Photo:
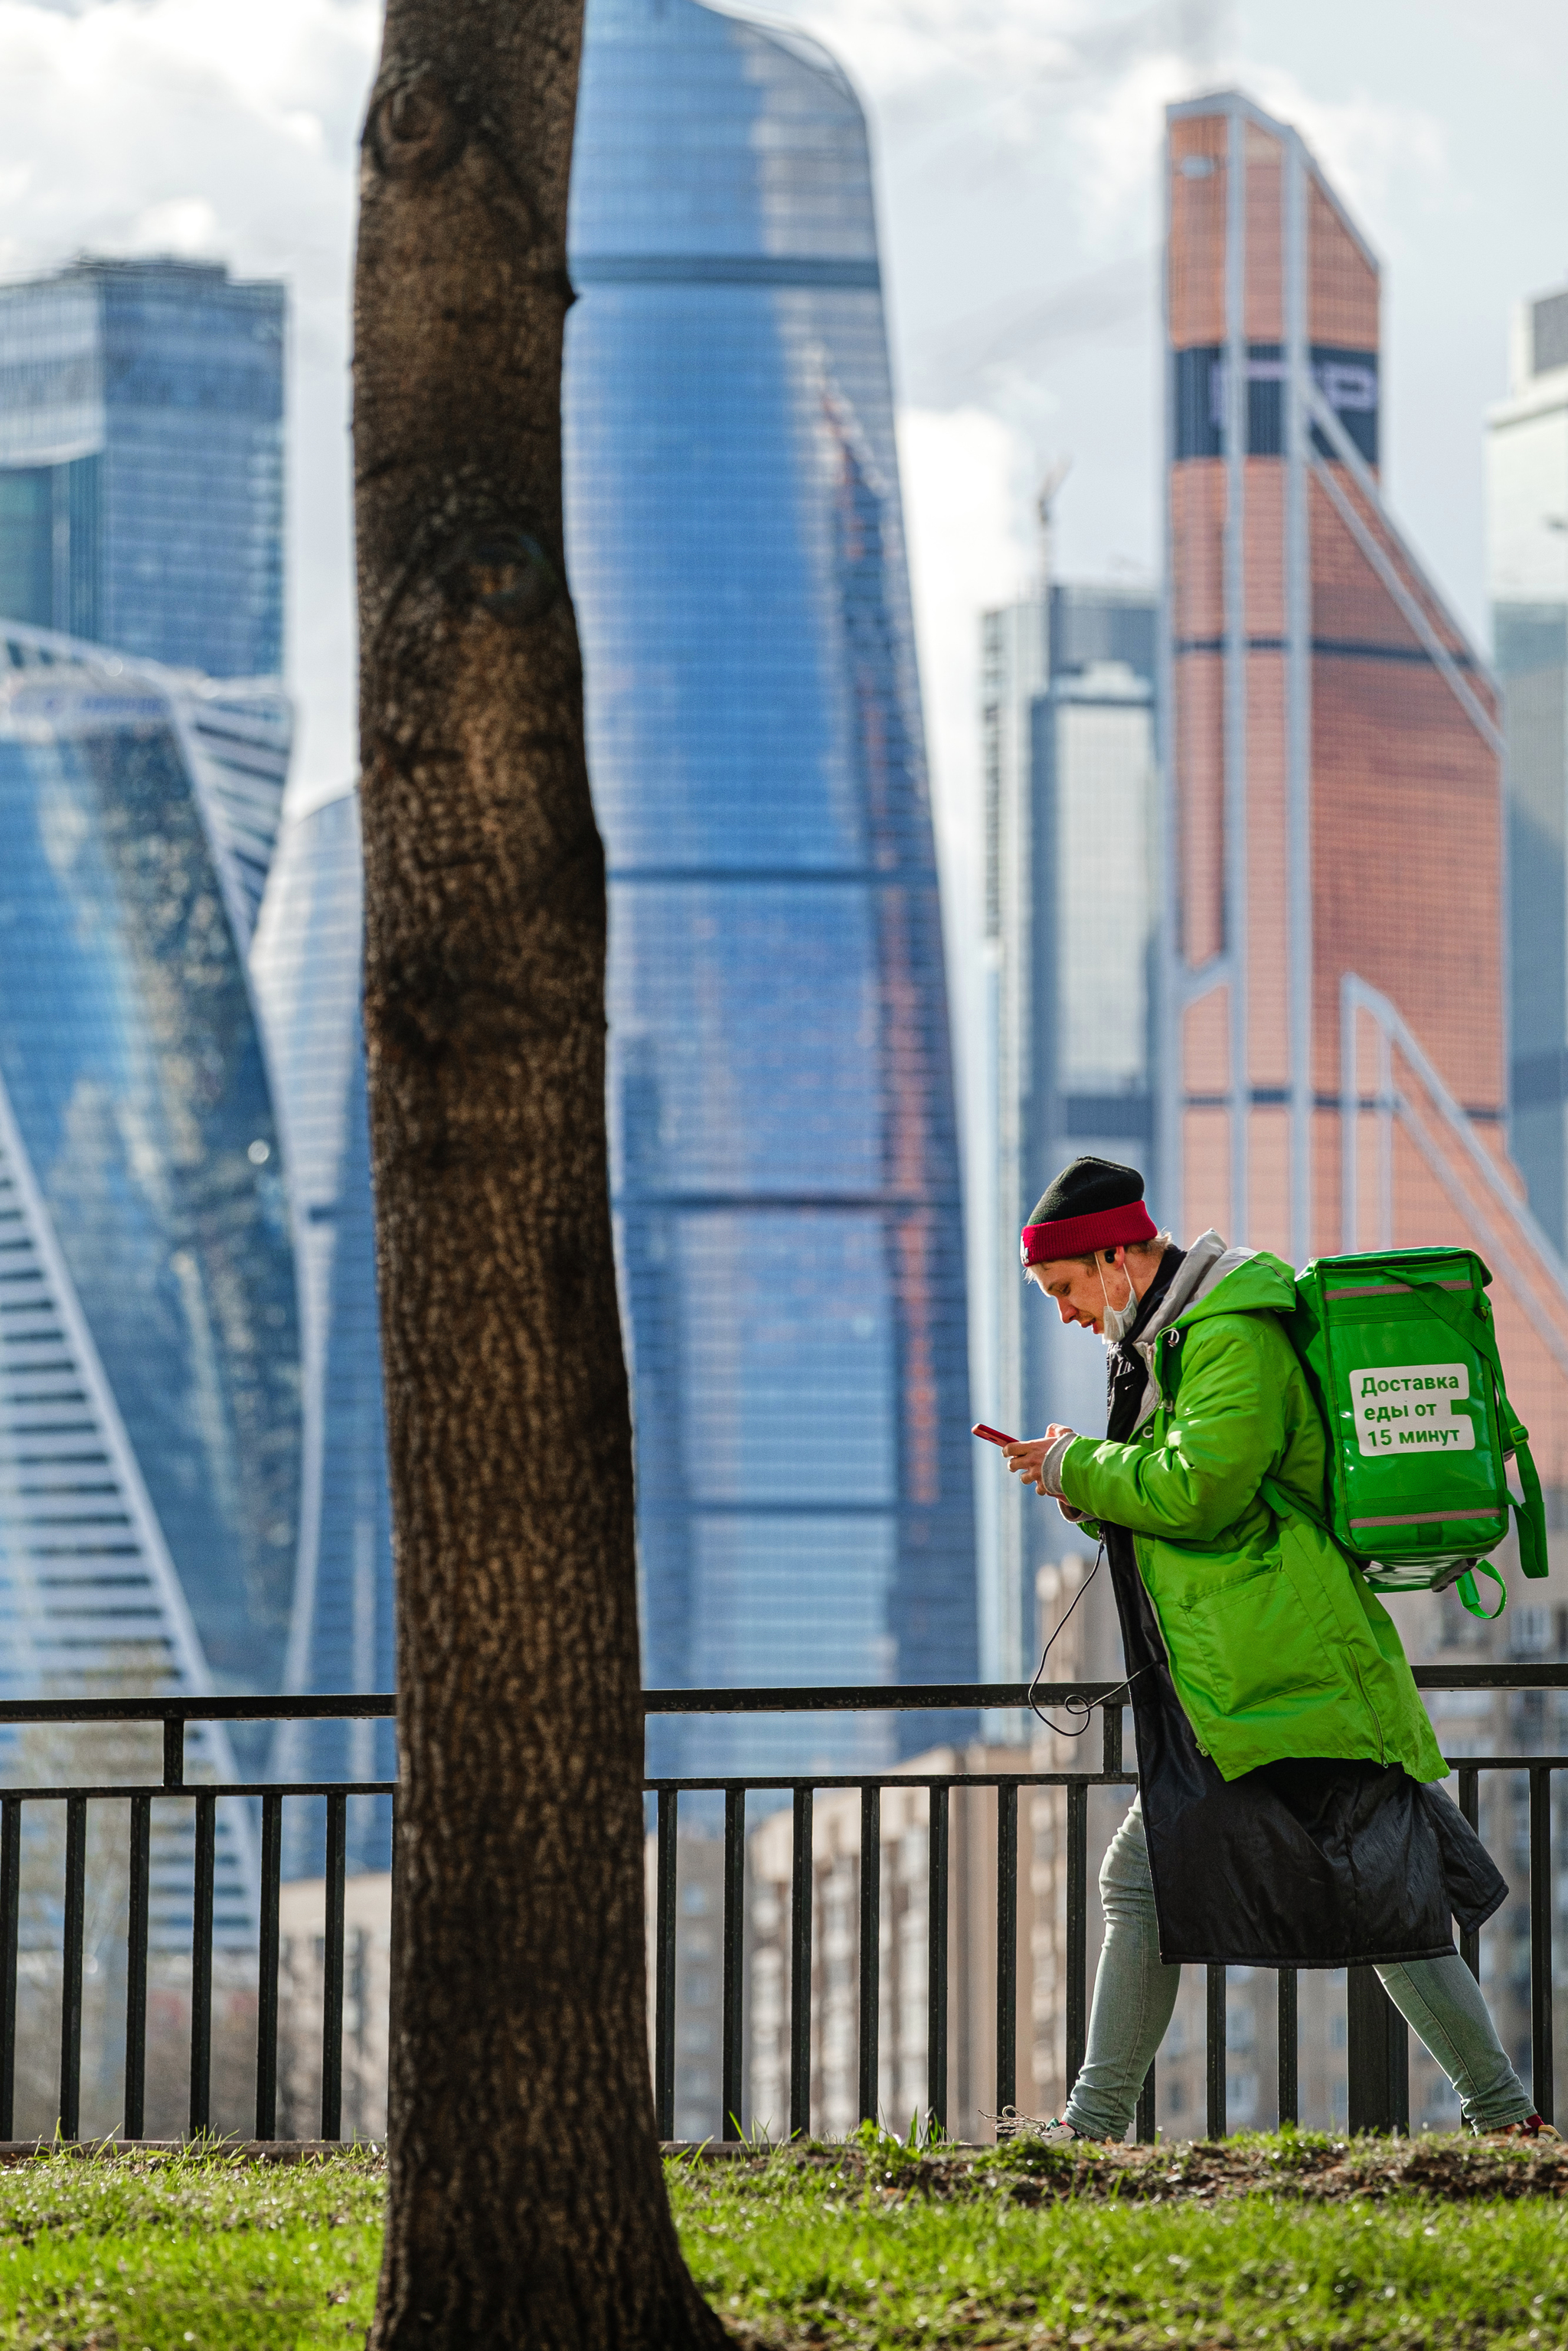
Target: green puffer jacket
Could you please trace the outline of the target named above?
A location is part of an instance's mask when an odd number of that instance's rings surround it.
[[[1228,1781],[1282,1758],[1367,1760],[1401,1765],[1419,1782],[1445,1779],[1446,1767],[1390,1616],[1354,1568],[1307,1517],[1278,1517],[1259,1492],[1266,1476],[1322,1513],[1326,1434],[1281,1318],[1294,1303],[1294,1276],[1280,1259],[1259,1252],[1227,1275],[1158,1335],[1152,1360],[1162,1403],[1126,1445],[1078,1437],[1064,1451],[1058,1472],[1065,1499],[1087,1518],[1128,1529],[1162,1630],[1176,1690],[1201,1746]]]

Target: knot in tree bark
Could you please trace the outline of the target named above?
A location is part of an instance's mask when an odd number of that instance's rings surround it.
[[[465,126],[447,91],[429,66],[420,65],[375,94],[368,115],[364,143],[382,172],[392,179],[433,180],[451,165],[465,143]]]
[[[440,588],[449,602],[464,610],[477,606],[497,620],[519,628],[545,615],[561,594],[559,576],[538,538],[516,527],[492,526],[475,530],[460,539],[439,568]]]

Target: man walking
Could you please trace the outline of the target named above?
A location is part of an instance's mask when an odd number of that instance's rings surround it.
[[[1321,1528],[1328,1436],[1281,1320],[1295,1301],[1291,1270],[1270,1253],[1230,1249],[1211,1230],[1183,1251],[1149,1217],[1137,1170],[1082,1157],[1055,1179],[1022,1232],[1025,1273],[1062,1317],[1103,1337],[1110,1356],[1108,1434],[1103,1442],[1060,1426],[1007,1449],[1008,1466],[1104,1542],[1120,1618],[1138,1745],[1140,1792],[1106,1853],[1100,1881],[1106,1924],[1084,2062],[1063,2116],[1043,2126],[1047,2138],[1122,2138],[1172,2012],[1184,1961],[1306,1969],[1372,1962],[1396,2004],[1456,2086],[1466,2122],[1491,2137],[1558,2136],[1540,2119],[1502,2048],[1479,1988],[1453,1945],[1451,1918],[1475,1930],[1505,1901],[1508,1887],[1478,1837],[1437,1784],[1448,1773],[1389,1614]]]

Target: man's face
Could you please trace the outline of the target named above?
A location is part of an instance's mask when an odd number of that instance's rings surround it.
[[[1028,1268],[1028,1276],[1058,1307],[1062,1323],[1082,1325],[1102,1334],[1107,1302],[1119,1311],[1124,1307],[1131,1293],[1131,1277],[1125,1269],[1125,1250],[1118,1245],[1112,1264],[1102,1255],[1096,1267],[1085,1266],[1079,1258],[1043,1261]]]

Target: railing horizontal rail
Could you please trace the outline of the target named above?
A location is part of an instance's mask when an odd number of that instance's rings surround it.
[[[920,1773],[907,1771],[821,1774],[783,1771],[756,1777],[737,1774],[648,1778],[641,1782],[643,1791],[787,1792],[795,1789],[929,1788],[955,1785],[974,1788],[1132,1785],[1138,1780],[1136,1769],[1128,1766],[1117,1771],[1063,1770],[1055,1771]],[[166,1783],[137,1782],[53,1785],[29,1782],[0,1782],[0,1796],[26,1797],[29,1802],[64,1801],[71,1796],[107,1801],[143,1797],[175,1800],[209,1792],[229,1797],[263,1798],[275,1794],[292,1797],[392,1796],[398,1792],[395,1781],[231,1782],[225,1780]],[[1452,1771],[1568,1770],[1568,1751],[1544,1754],[1531,1750],[1527,1753],[1446,1757]]]
[[[1059,1707],[1072,1696],[1099,1708],[1125,1688],[1125,1683],[1080,1681],[652,1689],[641,1693],[643,1710],[649,1715],[806,1712],[1016,1711],[1036,1704]],[[105,1698],[0,1700],[0,1724],[270,1722],[389,1719],[396,1715],[395,1693],[233,1698],[180,1696]],[[1568,1690],[1568,1663],[1461,1667],[1416,1666],[1416,1687],[1432,1690]]]
[[[375,1796],[394,1797],[398,1790],[394,1782],[317,1782],[270,1781],[251,1782],[207,1780],[175,1783],[123,1782],[87,1785],[0,1783],[0,1796],[25,1798],[30,1802],[46,1802],[77,1797],[102,1801],[123,1801],[140,1797],[171,1801],[205,1796],[230,1798]]]
[[[0,1700],[0,1724],[45,1724],[260,1722],[379,1719],[396,1716],[396,1698],[388,1694],[244,1698],[174,1696],[139,1698]]]
[[[644,1792],[668,1791],[717,1792],[731,1790],[756,1792],[807,1790],[997,1788],[1134,1785],[1138,1776],[1134,1769],[1127,1768],[1114,1771],[1078,1771],[1009,1773],[960,1771],[953,1773],[912,1772],[831,1774],[783,1773],[757,1777],[727,1776],[644,1780]],[[1510,1759],[1516,1768],[1528,1768],[1525,1760]]]

